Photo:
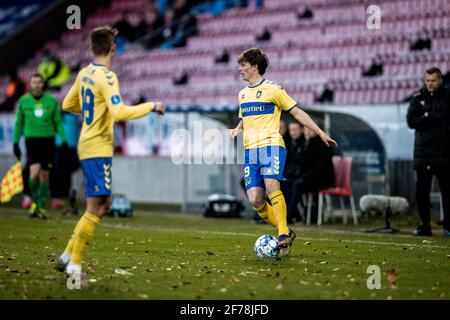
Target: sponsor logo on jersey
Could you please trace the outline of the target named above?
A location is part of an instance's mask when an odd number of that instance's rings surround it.
[[[94,80],[90,79],[92,78],[87,77],[83,77],[81,81],[81,82],[86,83],[90,85],[94,85],[95,84]]]
[[[43,116],[44,112],[44,110],[42,108],[38,108],[34,110],[34,113],[35,117],[39,118]]]
[[[275,109],[275,104],[271,102],[249,102],[247,103],[242,103],[241,105],[242,113],[243,117],[256,115],[269,114],[273,114]]]

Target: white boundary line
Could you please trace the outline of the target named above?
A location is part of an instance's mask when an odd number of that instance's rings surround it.
[[[199,230],[193,229],[170,228],[166,228],[138,225],[110,224],[112,223],[101,223],[102,226],[121,229],[149,231],[170,232],[191,232],[205,234],[219,235],[232,236],[236,236],[257,237],[257,234],[251,233],[247,233],[216,231]],[[444,246],[425,243],[423,244],[406,243],[398,242],[373,241],[363,240],[334,239],[330,238],[316,238],[298,236],[302,240],[312,241],[335,242],[351,243],[360,244],[381,245],[392,246],[405,247],[403,246],[412,247],[434,248],[445,249],[449,249],[449,246]]]
[[[237,236],[256,237],[259,235],[255,233],[216,231],[201,230],[193,229],[171,228],[157,227],[149,225],[135,224],[136,225],[115,224],[107,222],[101,222],[101,226],[120,229],[129,230],[153,231],[160,232],[191,232],[205,234],[231,236]],[[300,235],[298,239],[310,241],[334,242],[351,243],[358,244],[381,245],[388,246],[429,248],[450,249],[450,246],[434,245],[435,244],[426,243],[420,244],[414,243],[392,242],[380,241],[358,240],[323,238],[304,237]],[[327,231],[331,234],[338,236],[351,236],[352,234],[334,233]],[[77,221],[64,220],[60,221],[67,224],[75,224]],[[8,217],[23,220],[26,218],[16,216],[17,217]],[[365,236],[363,235],[353,234],[357,236]]]

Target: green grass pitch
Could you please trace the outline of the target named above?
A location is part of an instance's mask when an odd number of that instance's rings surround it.
[[[390,235],[368,234],[363,231],[368,225],[359,227],[336,225],[294,227],[299,234],[289,256],[274,260],[261,260],[254,255],[253,245],[258,236],[267,233],[275,234],[274,229],[266,225],[254,225],[245,220],[227,219],[206,219],[201,215],[138,210],[133,218],[105,218],[98,228],[83,267],[90,279],[89,288],[81,290],[68,290],[64,276],[53,269],[52,262],[63,250],[76,222],[74,217],[62,217],[60,213],[50,212],[53,218],[48,221],[29,220],[22,209],[3,207],[0,211],[0,299],[450,299],[450,238],[444,238],[439,230],[435,230],[436,236],[429,238],[414,238],[407,235]],[[378,265],[381,271],[381,289],[368,290],[367,284],[369,265]],[[116,269],[128,271],[131,275],[117,274]]]

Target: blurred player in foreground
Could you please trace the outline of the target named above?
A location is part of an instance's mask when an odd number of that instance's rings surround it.
[[[278,85],[262,77],[267,69],[269,61],[265,53],[255,47],[242,52],[238,59],[240,75],[249,85],[239,92],[239,115],[241,119],[236,128],[230,130],[230,138],[234,139],[242,130],[244,135],[244,177],[248,198],[257,213],[269,224],[278,228],[280,255],[285,255],[289,253],[289,248],[296,236],[294,231],[289,229],[287,225],[287,211],[285,199],[280,189],[280,181],[284,180],[283,173],[286,156],[285,144],[279,131],[281,111],[286,110],[299,122],[317,133],[326,145],[332,147],[338,144],[319,128],[309,116],[299,108],[297,103]],[[265,191],[269,197],[271,204],[265,200]]]
[[[136,106],[125,106],[120,95],[118,78],[115,73],[109,70],[115,51],[115,39],[118,31],[109,26],[95,28],[90,34],[91,50],[95,56],[95,60],[79,72],[75,81],[64,100],[62,110],[78,114],[82,112],[83,120],[78,147],[79,156],[84,175],[85,193],[87,200],[87,206],[86,211],[77,224],[63,254],[56,260],[55,265],[58,270],[65,271],[66,275],[78,275],[81,279],[86,278],[81,266],[87,247],[92,241],[96,227],[102,217],[110,211],[112,176],[111,171],[112,163],[114,135],[113,130],[115,121],[122,121],[140,118],[154,111],[164,115],[165,107],[161,102],[153,102],[143,103]]]
[[[27,156],[27,165],[29,165],[29,187],[32,199],[32,204],[30,210],[30,218],[38,218],[47,219],[45,208],[49,193],[49,177],[51,166],[52,168],[55,152],[55,135],[58,134],[62,142],[62,147],[67,148],[66,137],[62,120],[58,101],[51,95],[44,91],[44,78],[39,74],[33,74],[30,80],[31,92],[23,96],[19,99],[14,134],[14,153],[20,162],[21,156],[21,151],[19,145],[21,135],[25,136]]]

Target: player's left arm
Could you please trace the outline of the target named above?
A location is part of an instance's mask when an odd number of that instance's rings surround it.
[[[289,112],[298,122],[309,128],[317,133],[325,144],[329,147],[337,146],[337,142],[331,138],[321,129],[317,125],[311,118],[308,114],[299,108],[296,104]]]
[[[142,117],[153,111],[157,112],[162,115],[165,111],[164,105],[160,102],[150,102],[139,104],[135,106],[128,106],[123,103],[120,92],[118,80],[116,75],[112,73],[111,79],[104,79],[101,83],[101,90],[108,108],[112,116],[115,121],[123,121],[137,119]]]
[[[55,98],[55,106],[53,115],[53,119],[56,130],[63,143],[67,141],[65,131],[61,113],[60,108],[58,103]]]
[[[292,98],[288,95],[286,91],[280,87],[276,91],[274,98],[276,103],[281,109],[289,112],[298,122],[316,132],[321,138],[326,145],[330,147],[337,146],[337,142],[332,139],[322,130],[316,124],[307,113],[302,110],[298,107],[298,103]]]

